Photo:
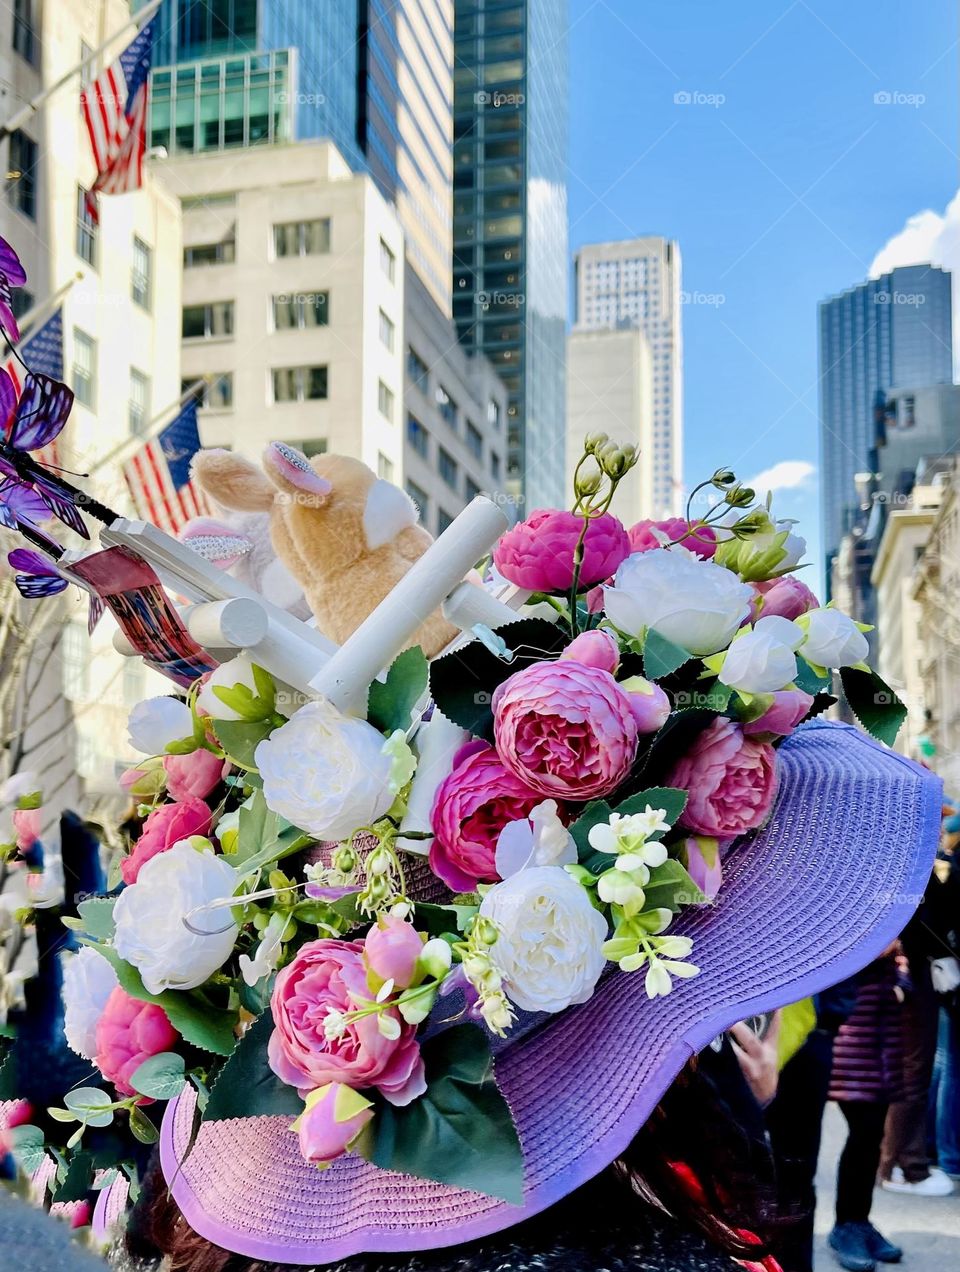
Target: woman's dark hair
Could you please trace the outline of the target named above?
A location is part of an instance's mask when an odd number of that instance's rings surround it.
[[[413,1254],[355,1256],[334,1266],[328,1272],[519,1272],[527,1265],[576,1272],[602,1267],[611,1270],[634,1267],[638,1251],[649,1257],[664,1240],[690,1247],[689,1254],[702,1260],[683,1267],[727,1267],[726,1258],[761,1259],[774,1223],[772,1166],[763,1136],[762,1115],[747,1090],[732,1056],[732,1069],[709,1051],[688,1064],[623,1155],[613,1165],[547,1211],[505,1231],[465,1245]],[[280,1272],[281,1265],[263,1263],[228,1252],[208,1242],[189,1227],[168,1191],[155,1159],[131,1219],[127,1237],[128,1252],[136,1256],[167,1255],[171,1272]],[[671,1260],[662,1264],[650,1260],[649,1268],[678,1266]],[[710,1260],[711,1246],[719,1262]]]

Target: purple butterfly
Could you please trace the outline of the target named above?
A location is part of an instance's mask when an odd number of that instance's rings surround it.
[[[17,571],[14,581],[22,596],[29,599],[34,599],[56,595],[67,588],[69,582],[62,577],[51,562],[37,551],[19,548],[10,552],[7,559],[11,567]]]
[[[0,238],[0,323],[11,345],[18,343],[20,336],[19,327],[12,308],[12,288],[23,286],[27,280],[27,275],[16,252],[4,239]]]
[[[0,448],[0,470],[8,479],[0,489],[0,501],[11,508],[15,495],[28,521],[47,520],[51,512],[77,533],[88,539],[88,532],[70,494],[66,493],[55,477],[33,470],[27,482],[17,471],[13,458],[13,452],[28,452],[47,446],[59,435],[67,422],[74,398],[72,390],[64,384],[45,375],[28,372],[18,401],[14,383],[6,371],[0,368],[0,419],[6,422]],[[24,490],[39,498],[43,506],[31,515],[26,512],[27,499]],[[0,512],[2,523],[16,529],[16,513],[13,523]],[[3,451],[11,457],[5,461]]]

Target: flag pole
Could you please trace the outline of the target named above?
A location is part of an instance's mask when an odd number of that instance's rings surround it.
[[[43,317],[54,310],[65,297],[76,283],[83,280],[85,276],[82,271],[77,271],[74,276],[70,279],[53,294],[33,305],[17,322],[22,331],[21,338],[16,344],[12,344],[6,339],[7,352],[12,353],[19,348],[30,339],[32,327]]]
[[[197,389],[205,384],[205,380],[200,378],[189,385],[176,400],[170,403],[149,420],[143,433],[126,437],[92,465],[86,475],[92,475],[114,461],[122,462],[119,458],[127,448],[140,448],[156,438],[170,421],[170,414],[181,407]]]
[[[90,66],[122,35],[131,27],[140,28],[155,14],[164,0],[151,0],[146,6],[131,16],[129,20],[100,45],[89,53],[54,82],[29,101],[5,123],[0,126],[0,142],[27,123],[46,101],[51,96]]]

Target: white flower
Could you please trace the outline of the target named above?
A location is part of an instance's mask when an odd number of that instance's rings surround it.
[[[274,913],[270,918],[252,959],[248,954],[241,954],[238,961],[243,979],[248,986],[253,987],[277,968],[282,950],[282,938],[290,924],[290,915]]]
[[[201,984],[219,968],[232,953],[237,932],[227,907],[192,913],[213,902],[233,896],[237,886],[237,876],[231,864],[208,848],[198,852],[188,840],[182,840],[142,865],[135,883],[122,890],[114,909],[116,928],[114,942],[117,953],[139,970],[147,991],[158,994],[167,989],[188,990]],[[187,920],[197,931],[189,930]]]
[[[723,683],[736,690],[751,694],[769,693],[781,690],[795,679],[797,672],[795,651],[804,639],[804,633],[794,622],[779,616],[769,616],[759,619],[752,629],[734,640],[724,659],[721,672]]]
[[[665,809],[654,809],[648,804],[643,813],[623,815],[613,812],[607,822],[594,825],[588,833],[588,841],[593,848],[602,853],[619,855],[615,869],[628,873],[642,866],[651,867],[662,865],[668,857],[667,849],[660,842],[646,843],[647,836],[670,829],[670,823],[665,821]],[[602,896],[608,902],[610,897]]]
[[[837,668],[855,665],[866,660],[869,650],[868,642],[857,624],[849,617],[836,609],[823,608],[809,611],[800,617],[798,624],[807,634],[798,652],[810,663],[825,668]]]
[[[777,567],[778,573],[793,569],[799,564],[806,552],[807,544],[805,539],[801,536],[793,533],[791,529],[795,522],[791,520],[781,520],[776,523],[776,529],[778,533],[788,531],[787,536],[782,545],[787,554]]]
[[[190,710],[185,703],[170,697],[157,697],[142,701],[134,707],[130,714],[128,724],[130,746],[149,756],[163,755],[168,743],[193,735],[193,718]]]
[[[242,653],[215,668],[205,681],[196,698],[197,713],[209,715],[213,720],[237,721],[247,718],[221,700],[215,691],[217,687],[230,690],[236,686],[245,686],[255,698],[259,696],[253,673],[253,662],[249,655]]]
[[[360,827],[372,824],[387,812],[394,800],[392,757],[384,752],[384,739],[380,733],[365,721],[344,716],[326,700],[317,700],[302,706],[289,721],[256,747],[255,762],[263,780],[263,794],[269,808],[302,830],[321,840],[344,840]]]
[[[525,869],[489,890],[481,904],[479,913],[497,925],[498,938],[489,951],[490,960],[501,975],[508,998],[520,1009],[555,1013],[590,998],[606,960],[601,949],[607,933],[606,918],[593,907],[586,891],[559,866],[538,866]]]
[[[72,1050],[87,1060],[93,1060],[96,1054],[96,1026],[111,993],[118,983],[116,972],[110,962],[90,946],[84,946],[76,954],[64,955],[62,996],[64,1007],[64,1031],[67,1043]]]
[[[749,612],[754,591],[731,571],[680,549],[661,550],[656,549],[631,555],[618,568],[613,585],[604,587],[606,617],[621,630],[633,636],[639,636],[645,628],[652,628],[665,638],[696,655],[708,655],[725,648]]]
[[[572,864],[577,861],[577,851],[575,842],[558,817],[556,800],[546,800],[533,808],[528,817],[506,824],[498,836],[495,861],[497,873],[505,879],[528,867]]]
[[[632,915],[640,911],[645,900],[644,886],[649,882],[649,870],[642,863],[623,870],[617,866],[604,872],[599,878],[597,888],[600,899],[608,904],[619,906],[628,915]]]

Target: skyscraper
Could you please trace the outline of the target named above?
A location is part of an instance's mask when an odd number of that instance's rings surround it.
[[[871,469],[871,452],[876,443],[884,403],[890,390],[946,384],[952,382],[951,276],[936,266],[921,265],[898,268],[821,302],[819,309],[820,453],[823,542],[829,580],[829,562],[859,509],[854,475]]]
[[[653,403],[652,448],[641,455],[640,465],[652,471],[652,510],[645,515],[661,518],[678,513],[682,499],[682,462],[683,428],[682,399],[681,263],[678,243],[658,236],[583,246],[575,255],[576,289],[575,331],[615,330],[620,327],[640,327],[647,339],[652,353]]]
[[[526,509],[558,503],[564,495],[565,343],[567,267],[566,163],[568,79],[566,45],[566,0],[524,0],[510,5],[497,0],[456,0],[454,99],[454,316],[465,347],[488,355],[508,387],[507,476],[512,492],[523,498]]]

